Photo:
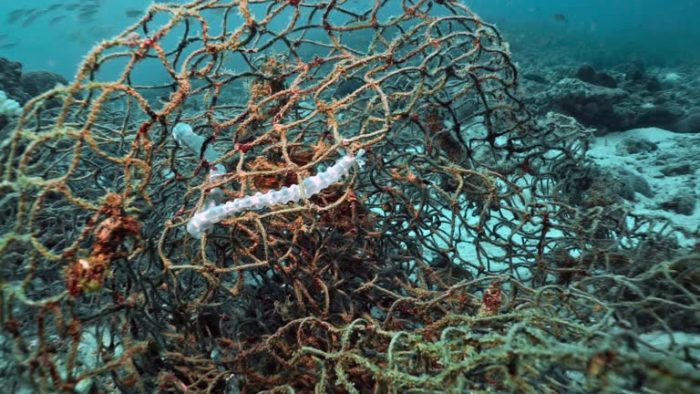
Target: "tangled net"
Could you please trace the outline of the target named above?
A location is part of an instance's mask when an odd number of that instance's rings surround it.
[[[589,132],[562,115],[533,120],[517,95],[518,73],[500,33],[456,0],[375,1],[360,12],[345,1],[200,0],[184,5],[156,4],[121,34],[96,46],[85,58],[73,80],[28,102],[14,131],[4,138],[1,217],[3,360],[1,378],[5,386],[37,392],[382,392],[683,392],[699,386],[700,258],[697,251],[682,249],[675,240],[688,236],[668,223],[630,213],[611,197],[585,156]],[[367,150],[366,165],[311,198],[228,217],[199,240],[185,231],[188,220],[206,206],[298,184],[349,152]],[[170,133],[177,122],[189,123],[206,140],[197,153],[180,146]],[[224,175],[210,176],[217,165],[226,168]]]

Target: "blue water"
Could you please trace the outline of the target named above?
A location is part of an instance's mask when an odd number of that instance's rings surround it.
[[[482,16],[485,20],[496,24],[512,42],[532,40],[552,49],[568,44],[585,48],[594,48],[605,53],[603,57],[614,63],[625,57],[642,58],[651,62],[679,61],[700,59],[700,22],[700,0],[567,0],[563,1],[545,0],[472,0],[464,2]],[[0,1],[0,55],[22,63],[25,71],[44,70],[59,73],[69,80],[83,55],[98,41],[119,33],[136,20],[125,15],[126,10],[145,9],[150,2],[143,0],[96,0],[100,7],[92,20],[86,22],[78,19],[75,12],[62,9],[40,17],[32,24],[23,27],[21,21],[9,25],[7,17],[12,10],[23,8],[43,8],[59,2],[55,0]],[[48,25],[49,19],[62,13],[68,16],[54,25]],[[347,5],[359,9],[370,2],[351,0]],[[1,48],[6,43],[18,43],[13,48]],[[557,19],[556,15],[562,15],[566,20]]]

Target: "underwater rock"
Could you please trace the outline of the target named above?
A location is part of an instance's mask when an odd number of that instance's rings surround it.
[[[574,78],[565,78],[555,84],[551,90],[545,93],[545,100],[556,110],[575,118],[584,125],[600,128],[604,131],[615,129],[623,129],[628,124],[628,120],[620,114],[615,106],[619,102],[624,101],[630,95],[622,89],[597,86]]]
[[[32,98],[54,88],[58,84],[66,85],[68,83],[63,77],[58,74],[46,71],[32,71],[24,74],[21,78],[21,85],[25,93],[29,94]]]
[[[26,94],[22,91],[21,83],[22,67],[21,63],[9,60],[9,59],[0,57],[0,90],[4,91],[9,97],[16,100],[22,104],[27,98]]]
[[[653,198],[654,196],[653,190],[645,178],[629,170],[622,167],[618,167],[611,170],[612,179],[614,180],[614,184],[612,186],[614,192],[623,198],[629,201],[636,201],[635,193],[639,193],[649,198]]]
[[[587,169],[585,173],[578,174],[567,181],[569,183],[565,188],[570,190],[568,197],[570,203],[586,207],[605,206],[622,203],[624,199],[633,202],[638,201],[635,194],[639,193],[649,198],[654,198],[654,193],[649,183],[641,176],[621,166],[612,167],[601,165],[595,165]]]
[[[613,88],[614,88],[618,86],[616,79],[612,76],[606,73],[599,72],[596,76],[595,84],[602,86]]]
[[[650,92],[657,92],[661,90],[662,88],[661,84],[657,78],[653,77],[652,77],[647,80],[647,81],[644,88]]]
[[[681,115],[680,111],[673,110],[665,107],[655,106],[654,107],[648,108],[643,107],[635,121],[631,126],[634,128],[653,127],[668,129],[672,128],[678,121]]]
[[[700,133],[700,107],[696,107],[691,109],[688,113],[681,118],[673,125],[669,129],[673,131],[687,133]]]
[[[681,214],[689,216],[694,213],[696,197],[690,190],[681,190],[669,200],[663,202],[659,204],[659,208],[669,210]]]
[[[666,176],[672,176],[687,175],[693,173],[693,169],[689,163],[685,163],[683,164],[679,164],[669,165],[660,169],[661,173]]]
[[[68,83],[63,77],[58,74],[46,71],[34,71],[23,74],[21,80],[22,86],[26,94],[27,94],[31,97],[35,97],[54,88],[58,84],[66,85]],[[47,101],[43,104],[45,108],[52,108],[60,106],[60,100],[52,99]]]
[[[583,81],[594,85],[606,87],[611,88],[617,88],[617,82],[614,77],[604,72],[597,72],[592,66],[588,65],[584,65],[579,68],[576,73],[575,77]]]
[[[696,112],[692,111],[684,117],[680,107],[682,98],[670,96],[663,91],[651,97],[645,90],[645,86],[626,82],[623,87],[611,88],[597,85],[574,78],[564,78],[554,85],[548,91],[540,92],[534,100],[536,106],[552,111],[560,112],[573,117],[585,126],[597,128],[596,135],[603,135],[611,131],[650,127],[657,127],[677,131],[689,132],[694,129],[700,132],[700,107]]]
[[[623,154],[633,154],[650,152],[654,151],[658,149],[658,144],[642,138],[626,138],[621,141],[617,148],[617,152]]]
[[[584,65],[579,68],[575,74],[575,77],[583,81],[587,82],[592,83],[591,81],[595,78],[596,71],[595,70],[592,66],[588,65]]]
[[[647,77],[645,64],[641,61],[633,61],[622,65],[619,70],[624,74],[626,80],[632,82],[643,82]]]

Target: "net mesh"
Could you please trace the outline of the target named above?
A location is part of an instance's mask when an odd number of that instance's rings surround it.
[[[73,81],[29,101],[15,129],[3,137],[1,223],[2,379],[6,387],[44,392],[191,392],[515,392],[688,392],[699,385],[699,251],[681,247],[677,240],[698,238],[662,220],[633,214],[617,201],[585,155],[590,133],[570,118],[554,114],[535,120],[518,97],[518,70],[499,31],[457,1],[372,1],[362,12],[346,1],[212,1],[151,5],[142,18],[116,37],[99,43],[84,59]],[[367,150],[365,166],[302,202],[241,212],[215,225],[201,240],[186,232],[187,221],[205,206],[297,184],[358,149]],[[198,153],[179,145],[170,133],[177,122],[189,123],[206,140]],[[227,172],[212,178],[210,169],[222,165]],[[210,148],[217,153],[213,162],[205,153]]]

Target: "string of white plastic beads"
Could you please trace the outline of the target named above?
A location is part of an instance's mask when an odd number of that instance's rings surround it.
[[[301,183],[263,193],[259,193],[230,201],[223,204],[212,206],[196,213],[187,224],[187,230],[193,237],[198,239],[215,224],[228,217],[245,210],[256,210],[281,204],[301,201],[303,187],[303,196],[308,198],[318,193],[348,174],[353,164],[357,163],[360,168],[364,165],[363,156],[365,152],[362,148],[356,155],[348,154],[341,158],[332,166],[314,176],[304,179]]]

